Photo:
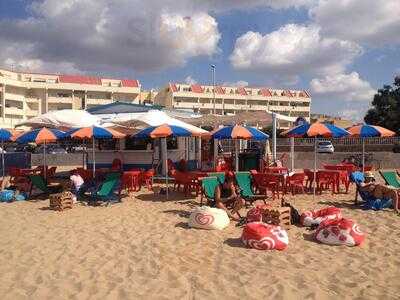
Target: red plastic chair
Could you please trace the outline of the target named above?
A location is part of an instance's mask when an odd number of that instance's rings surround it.
[[[287,188],[291,191],[292,195],[293,195],[298,192],[301,191],[301,193],[304,193],[304,186],[305,174],[303,173],[294,173],[294,174],[288,177],[287,180]]]
[[[150,192],[153,188],[152,183],[153,182],[152,178],[154,177],[155,173],[154,169],[150,169],[146,171],[142,171],[141,173],[140,182],[141,180],[140,186],[145,185]]]
[[[185,196],[188,196],[193,190],[197,192],[197,187],[195,182],[193,178],[187,173],[182,172],[175,170],[171,171],[171,175],[174,179],[174,190],[180,191],[180,188],[182,185]]]
[[[122,171],[122,161],[120,159],[116,158],[115,158],[112,163],[111,170],[112,171]]]
[[[333,172],[330,172],[318,171],[316,175],[317,191],[322,194],[322,190],[327,190],[330,188],[332,192],[332,194],[334,194],[335,188],[335,179],[332,173]]]
[[[139,171],[126,171],[122,173],[121,183],[122,182],[120,190],[125,189],[129,192],[135,192],[140,190],[140,180],[139,180],[141,172]]]
[[[313,181],[314,181],[314,172],[309,169],[303,169],[304,173],[306,177],[306,181],[305,186],[308,190],[311,190]]]

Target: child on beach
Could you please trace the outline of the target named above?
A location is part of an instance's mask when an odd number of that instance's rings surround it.
[[[76,170],[73,170],[71,175],[70,178],[72,184],[71,191],[74,194],[73,199],[73,203],[77,203],[77,199],[83,191],[84,180],[83,179]]]

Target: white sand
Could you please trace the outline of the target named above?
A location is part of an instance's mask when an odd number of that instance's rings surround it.
[[[319,244],[311,240],[306,229],[293,226],[289,233],[290,245],[285,251],[261,251],[244,248],[239,239],[242,230],[231,224],[225,231],[206,231],[186,228],[187,217],[191,207],[199,204],[196,199],[162,202],[163,197],[150,194],[124,199],[124,203],[106,207],[92,207],[76,206],[72,210],[60,213],[47,210],[48,201],[0,204],[0,299],[262,299],[378,299],[400,299],[400,217],[391,211],[362,211],[348,206],[354,195],[354,191],[347,195],[324,194],[316,199],[313,206],[312,196],[299,195],[287,198],[300,209],[320,207],[327,204],[333,204],[343,208],[343,214],[357,221],[367,234],[366,242],[360,247],[335,247]],[[181,194],[172,194],[171,199],[178,199]]]

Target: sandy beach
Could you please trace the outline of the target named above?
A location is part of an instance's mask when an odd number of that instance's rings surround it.
[[[293,205],[301,210],[333,205],[343,208],[343,215],[357,221],[367,234],[366,242],[360,247],[338,247],[323,245],[313,241],[307,229],[293,226],[289,232],[289,247],[284,251],[261,251],[244,248],[239,238],[243,229],[235,227],[233,223],[223,231],[209,231],[187,228],[187,218],[191,209],[199,204],[197,199],[184,199],[180,193],[174,193],[169,201],[163,201],[165,197],[146,192],[124,198],[123,203],[105,207],[87,207],[79,204],[71,210],[63,212],[48,211],[49,201],[23,202],[0,205],[0,299],[262,299],[399,299],[400,285],[400,217],[391,211],[362,211],[353,207],[354,189],[349,194],[337,195],[326,193],[312,201],[312,195],[287,196]]]

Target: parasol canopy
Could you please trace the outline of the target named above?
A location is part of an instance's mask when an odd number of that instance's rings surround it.
[[[365,137],[390,137],[395,135],[395,132],[379,126],[367,125],[359,125],[351,127],[348,130],[351,136]]]
[[[338,138],[350,135],[350,133],[344,129],[339,127],[332,124],[324,123],[316,123],[312,124],[303,124],[290,129],[282,133],[281,135],[289,137],[324,137],[326,138],[331,137]]]
[[[240,139],[251,140],[249,139],[256,140],[265,140],[269,138],[269,136],[263,132],[253,127],[247,126],[235,125],[233,126],[226,126],[219,129],[218,129],[211,134],[211,137],[215,139]]]

